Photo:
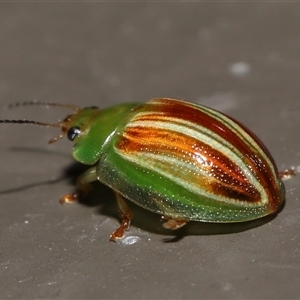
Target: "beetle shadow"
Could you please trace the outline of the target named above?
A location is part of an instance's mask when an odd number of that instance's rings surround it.
[[[127,203],[133,215],[132,225],[144,231],[168,237],[161,239],[166,243],[178,242],[187,236],[211,235],[232,234],[242,232],[261,226],[269,222],[275,218],[277,214],[270,215],[256,220],[236,223],[217,223],[191,222],[179,229],[174,231],[165,229],[162,225],[161,219],[159,215],[144,209],[127,200]],[[94,182],[92,191],[85,197],[81,198],[78,202],[82,205],[90,207],[97,207],[97,213],[116,219],[116,229],[119,225],[119,219],[117,203],[113,191],[109,188],[99,182]],[[76,190],[76,180],[79,175],[92,166],[86,166],[77,162],[74,162],[62,170],[61,176],[54,180],[32,183],[21,187],[0,191],[0,195],[9,193],[18,192],[38,186],[43,185],[54,184],[58,182],[67,180],[74,187],[70,189]],[[17,147],[12,147],[10,151],[18,151],[34,153],[44,153],[54,155],[67,155],[64,153],[42,149]],[[72,190],[65,192],[67,193],[73,192]],[[283,204],[279,212],[284,208]]]
[[[55,179],[47,180],[36,182],[30,183],[22,186],[10,188],[3,190],[0,191],[0,195],[8,194],[25,191],[26,190],[39,186],[46,185],[50,185],[55,184],[65,179],[65,175],[63,172],[62,175]],[[29,153],[33,154],[35,153],[44,154],[48,156],[50,155],[54,155],[67,156],[65,153],[53,151],[54,150],[49,150],[42,148],[43,149],[38,148],[28,147],[10,147],[8,151],[15,152]]]
[[[163,238],[163,242],[170,243],[177,242],[188,236],[220,235],[227,234],[233,234],[245,231],[259,227],[269,222],[274,219],[276,215],[271,215],[255,220],[245,222],[231,223],[214,223],[202,222],[190,221],[184,226],[176,230],[170,230],[166,229],[161,225],[163,224],[159,215],[142,209],[139,207],[131,205],[133,213],[132,225],[137,227],[143,230],[157,234],[168,236]]]
[[[161,216],[157,214],[144,209],[126,199],[127,206],[128,205],[133,217],[131,225],[144,231],[166,236],[168,237],[161,239],[165,243],[170,243],[177,242],[188,236],[215,235],[239,233],[245,231],[261,226],[269,222],[275,218],[277,214],[270,215],[262,218],[246,222],[230,223],[212,223],[191,221],[181,228],[177,230],[171,230],[165,229],[162,225]],[[115,197],[115,195],[111,189],[99,182],[94,182],[92,191],[85,197],[79,200],[80,205],[97,207],[97,214],[107,216],[116,220],[116,229],[119,225],[120,219],[119,217],[117,203]],[[78,172],[79,168],[74,165],[67,170],[66,175],[74,176],[75,173],[73,168],[75,167]],[[74,184],[76,181],[76,176],[71,180]],[[282,210],[283,206],[279,209]]]
[[[176,230],[169,230],[164,228],[161,220],[161,216],[159,215],[144,209],[127,200],[126,202],[131,210],[133,217],[131,225],[144,231],[164,236],[166,237],[161,240],[165,243],[170,243],[177,242],[188,236],[218,235],[229,234],[233,234],[245,231],[259,227],[269,222],[275,218],[276,214],[271,215],[258,219],[246,222],[230,223],[212,223],[191,221],[184,226]],[[95,193],[91,198],[87,197],[88,203],[81,202],[89,205],[92,203],[96,203],[100,201],[101,205],[98,209],[98,213],[116,219],[116,229],[120,220],[119,218],[117,204],[115,200],[115,196],[109,188],[104,194],[103,190],[107,187],[98,187],[92,192]],[[102,189],[101,196],[101,200],[99,200],[99,193]]]
[[[16,152],[29,153],[33,154],[35,153],[44,154],[48,156],[57,156],[70,157],[70,154],[64,153],[66,152],[54,151],[53,149],[45,148],[30,147],[18,146],[12,146],[14,147],[10,147],[7,149],[11,152]]]

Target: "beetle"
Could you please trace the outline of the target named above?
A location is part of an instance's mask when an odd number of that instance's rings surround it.
[[[163,227],[174,230],[183,226],[189,221],[213,222],[217,223],[242,222],[257,219],[277,212],[285,199],[285,189],[281,178],[292,174],[288,171],[279,173],[273,158],[267,148],[251,130],[234,119],[218,111],[205,106],[174,98],[158,98],[142,103],[129,103],[119,104],[102,110],[96,107],[80,108],[76,106],[51,103],[32,103],[73,108],[74,113],[69,115],[62,121],[52,124],[28,120],[0,120],[0,123],[30,124],[51,127],[59,127],[62,131],[60,135],[50,140],[51,144],[66,135],[73,143],[73,156],[78,162],[92,166],[77,179],[78,192],[65,195],[60,199],[61,203],[72,202],[90,192],[92,182],[97,180],[108,186],[115,192],[121,220],[119,228],[110,235],[110,242],[123,237],[129,228],[132,215],[125,201],[126,198],[143,208],[161,215],[164,219]]]

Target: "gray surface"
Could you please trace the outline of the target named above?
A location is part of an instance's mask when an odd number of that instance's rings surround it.
[[[21,101],[37,100],[76,104],[81,106],[96,105],[103,107],[127,101],[142,101],[161,96],[172,96],[212,106],[237,118],[258,134],[272,153],[280,169],[300,166],[300,105],[299,101],[300,91],[300,5],[277,3],[143,3],[0,3],[0,92],[1,118],[28,118],[53,122],[69,113],[67,109],[28,107],[6,110],[5,104]],[[80,170],[71,157],[71,143],[63,140],[47,147],[47,140],[59,133],[54,129],[9,125],[0,125],[0,179],[0,252],[0,298],[282,298],[300,298],[300,257],[299,250],[300,208],[299,197],[300,175],[286,182],[287,194],[285,207],[278,216],[254,222],[229,226],[194,223],[189,226],[185,236],[174,242],[172,233],[162,230],[158,216],[134,208],[135,218],[127,237],[139,237],[135,244],[109,243],[108,237],[118,224],[117,208],[112,193],[101,187],[82,203],[61,207],[56,200],[64,193],[72,191],[72,182]]]

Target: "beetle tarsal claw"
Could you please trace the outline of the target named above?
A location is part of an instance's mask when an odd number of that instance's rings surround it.
[[[121,216],[122,220],[120,227],[113,232],[110,236],[110,237],[109,241],[116,242],[117,239],[119,239],[123,238],[125,231],[129,229],[131,221],[131,214],[127,214],[129,215],[123,215]]]
[[[78,201],[79,197],[79,193],[75,193],[71,194],[67,194],[62,196],[59,200],[60,203],[62,204],[69,203],[73,203],[77,201]]]
[[[178,229],[185,225],[188,221],[183,219],[174,219],[166,217],[161,218],[166,222],[163,223],[163,227],[167,229],[174,230]]]
[[[116,198],[119,210],[119,212],[121,220],[121,224],[119,228],[114,232],[110,235],[110,239],[109,240],[114,242],[118,239],[122,238],[124,236],[124,232],[129,229],[132,217],[132,214],[123,197],[120,193],[116,192]]]
[[[283,171],[280,171],[279,173],[279,177],[284,180],[290,179],[291,177],[296,175],[296,172],[294,168],[289,168],[291,169],[287,169]]]

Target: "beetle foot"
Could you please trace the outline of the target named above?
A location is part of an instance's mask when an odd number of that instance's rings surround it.
[[[129,229],[131,221],[131,215],[129,214],[127,215],[122,215],[122,221],[120,227],[111,234],[110,237],[109,241],[116,242],[116,240],[122,238],[124,235],[125,231],[127,231]]]
[[[81,198],[82,194],[83,193],[77,192],[76,193],[68,194],[63,195],[59,200],[60,204],[70,203],[74,203],[74,202],[78,201],[79,198]]]
[[[283,171],[279,172],[279,177],[284,180],[290,179],[291,177],[296,175],[296,171],[292,168],[288,169],[287,169]]]
[[[178,229],[185,225],[188,221],[189,220],[183,219],[173,219],[169,217],[163,216],[162,215],[162,220],[165,221],[165,220],[167,221],[163,223],[163,227],[167,229],[174,230]]]

